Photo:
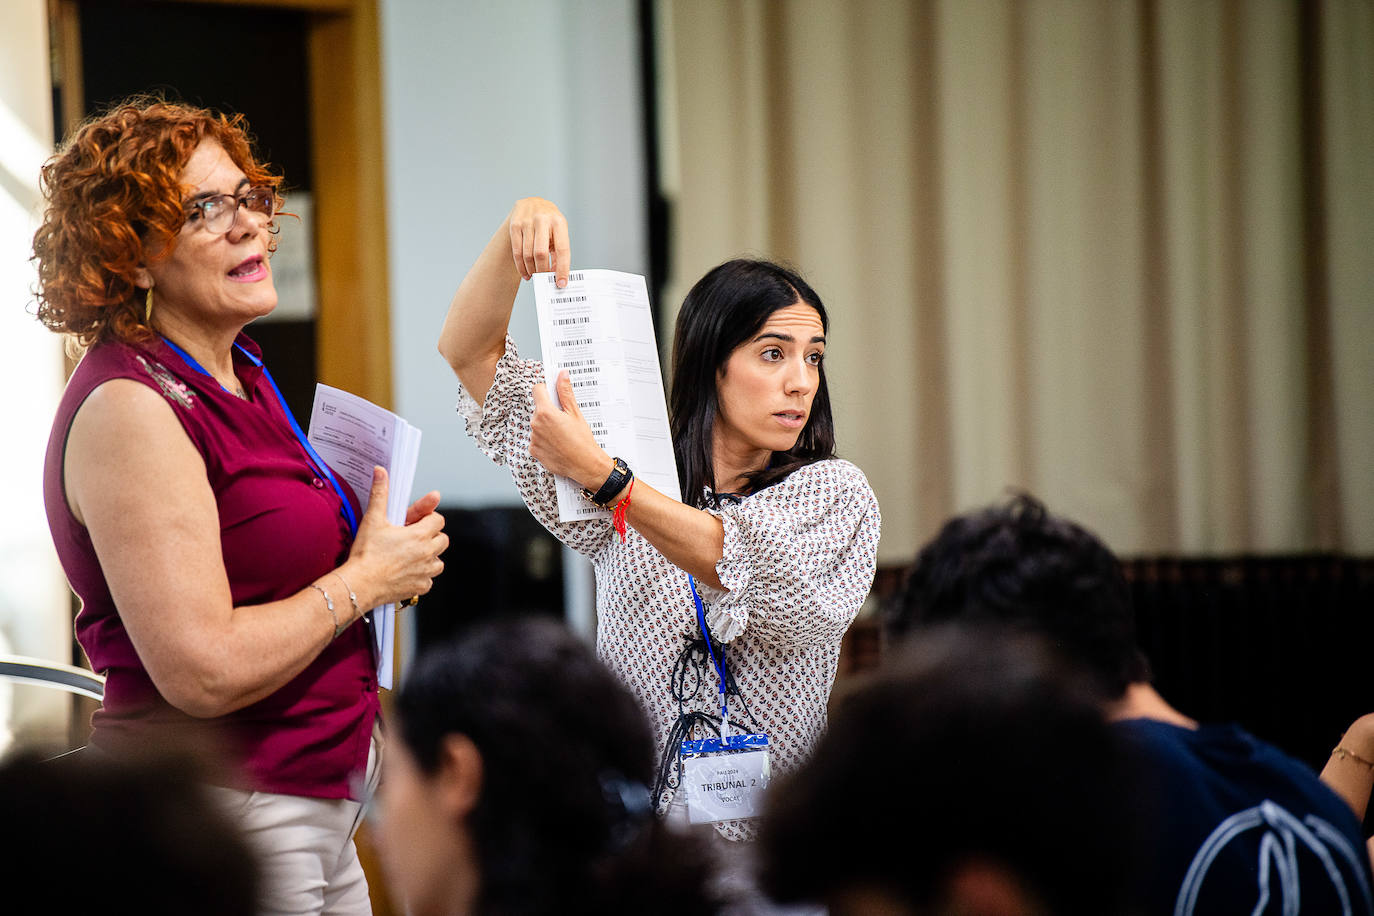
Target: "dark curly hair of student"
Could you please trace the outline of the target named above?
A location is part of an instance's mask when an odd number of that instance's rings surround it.
[[[1023,911],[1074,916],[1131,912],[1144,816],[1136,802],[1141,774],[1100,710],[1101,696],[1092,682],[1034,635],[991,624],[932,627],[840,697],[831,723],[806,766],[776,780],[769,793],[759,839],[763,884],[778,903],[823,902],[844,913],[864,912],[857,900],[871,904],[875,894],[897,905],[882,912],[969,913],[960,897],[970,884],[996,879],[1035,905]]]
[[[436,774],[445,736],[459,733],[471,740],[483,757],[480,796],[466,823],[480,862],[478,914],[623,913],[708,914],[717,904],[708,896],[709,852],[701,837],[673,832],[653,814],[647,787],[655,766],[652,732],[640,705],[579,637],[551,618],[479,623],[453,641],[425,651],[405,680],[396,703],[398,735],[423,773]]]
[[[717,266],[702,277],[687,294],[678,315],[674,339],[670,401],[671,430],[684,503],[700,507],[705,489],[716,491],[713,469],[713,430],[718,411],[717,382],[735,348],[755,336],[774,312],[801,302],[816,309],[824,329],[828,331],[828,317],[819,296],[796,272],[764,260],[736,259]],[[780,481],[802,466],[835,456],[835,434],[823,361],[810,415],[794,446],[786,452],[774,452],[766,468],[749,475],[749,492],[756,492]]]
[[[899,637],[919,625],[957,620],[998,620],[1043,634],[1074,662],[1090,670],[1110,698],[1120,698],[1129,684],[1150,680],[1149,664],[1138,646],[1134,612],[1119,560],[1102,541],[1078,524],[1052,515],[1040,501],[1021,492],[1002,505],[960,515],[947,522],[936,537],[919,551],[897,600],[887,610],[885,623],[890,636]]]
[[[134,97],[86,121],[42,168],[40,180],[47,207],[33,241],[33,257],[38,267],[37,318],[50,329],[68,335],[78,350],[105,339],[139,342],[151,339],[154,333],[146,324],[141,291],[134,285],[137,269],[170,254],[186,218],[181,174],[196,148],[206,139],[217,142],[253,185],[279,190],[282,178],[256,158],[243,115],[230,115],[150,97]]]
[[[22,751],[0,763],[0,821],[8,835],[1,870],[8,913],[137,913],[146,916],[252,916],[258,911],[260,883],[258,860],[237,823],[211,796],[203,778],[208,772],[197,758],[158,751],[143,757],[111,759],[88,749],[54,759],[43,759],[31,750]]]

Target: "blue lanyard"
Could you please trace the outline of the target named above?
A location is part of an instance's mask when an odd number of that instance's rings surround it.
[[[726,685],[726,674],[722,663],[716,656],[706,623],[703,604],[696,587],[694,579],[689,573],[688,578],[694,601],[701,630],[707,645],[708,651],[719,678],[719,690],[722,714],[721,737],[725,739],[728,729],[729,719],[728,715]]]
[[[328,481],[340,499],[342,513],[349,525],[351,533],[356,536],[358,528],[358,521],[354,509],[332,471],[311,445],[288,406],[273,377],[263,362],[236,341],[233,346],[260,370],[270,386],[291,426],[294,435],[303,448],[316,471]],[[189,353],[164,336],[162,340],[191,367],[200,373],[213,378]]]

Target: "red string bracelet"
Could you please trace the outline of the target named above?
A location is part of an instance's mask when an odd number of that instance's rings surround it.
[[[622,543],[626,543],[627,535],[627,511],[630,505],[635,482],[635,478],[631,477],[625,497],[614,507],[612,520],[614,529],[619,533]]]

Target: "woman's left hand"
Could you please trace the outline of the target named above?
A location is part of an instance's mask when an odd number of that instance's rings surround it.
[[[597,443],[575,399],[569,373],[563,369],[556,381],[558,401],[554,402],[543,382],[533,386],[534,410],[531,421],[530,454],[552,473],[569,478],[585,488],[596,491],[611,472],[614,461]]]
[[[646,482],[634,490],[622,489],[623,498],[613,498],[611,503],[625,507],[632,516],[626,520],[672,563],[711,587],[722,588],[715,566],[724,553],[724,531],[722,522],[707,512],[684,505],[679,499],[663,495]],[[549,471],[568,478],[594,493],[602,487],[614,468],[613,459],[597,443],[575,399],[567,370],[560,372],[556,382],[557,402],[542,383],[533,386],[534,411],[531,420],[530,454]],[[629,495],[633,495],[633,508],[628,506]]]

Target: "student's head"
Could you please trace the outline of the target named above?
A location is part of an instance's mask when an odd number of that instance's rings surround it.
[[[1119,698],[1129,684],[1149,680],[1148,664],[1137,646],[1134,616],[1119,561],[1101,540],[1076,523],[1052,515],[1032,496],[1021,494],[1002,505],[958,516],[947,522],[937,536],[920,550],[887,620],[891,634],[899,636],[919,626],[950,621],[998,621],[1043,634],[1075,663],[1082,665],[1096,677],[1110,700]]]
[[[160,756],[143,760],[110,760],[88,749],[49,761],[25,752],[0,764],[0,820],[6,837],[1,871],[6,910],[15,913],[136,913],[151,916],[252,916],[257,910],[258,864],[237,824],[209,797],[200,766],[191,758]]]
[[[457,640],[426,651],[405,680],[397,701],[397,734],[382,782],[382,853],[391,880],[413,914],[605,912],[612,902],[640,901],[648,911],[691,913],[700,901],[705,865],[696,848],[675,844],[654,817],[647,787],[655,765],[651,732],[640,706],[579,638],[551,619],[531,619],[478,625]]]
[[[867,681],[841,697],[829,728],[806,767],[771,786],[760,842],[765,885],[780,902],[823,901],[833,914],[1097,914],[1122,912],[1136,835],[1129,764],[1100,711],[1100,695],[1091,682],[1033,636],[996,627],[949,627],[928,629]]]
[[[809,410],[799,430],[778,427],[787,441],[775,442],[768,468],[751,480],[754,491],[776,482],[801,465],[834,456],[834,429],[823,361],[816,359],[811,337],[828,332],[828,318],[818,294],[793,271],[768,261],[736,259],[717,266],[700,279],[686,295],[676,323],[670,403],[671,424],[684,501],[699,504],[703,487],[716,487],[713,472],[713,442],[723,416],[722,385],[734,385],[728,378],[731,359],[741,347],[753,341],[778,312],[805,325],[806,339],[794,342],[806,350],[799,355],[814,362],[814,378],[799,383],[809,386]],[[768,424],[766,418],[757,424],[751,416],[725,417],[741,428]]]

